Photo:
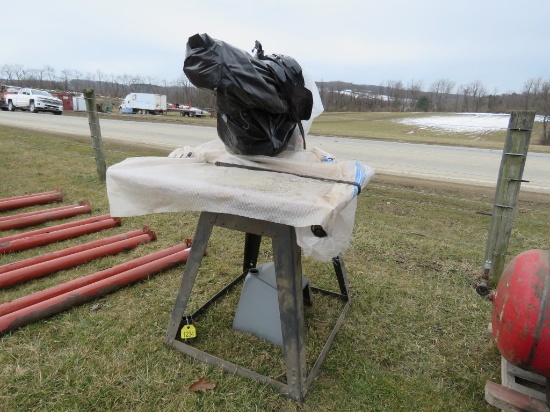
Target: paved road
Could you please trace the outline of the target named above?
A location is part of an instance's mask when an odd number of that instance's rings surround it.
[[[430,145],[352,139],[326,136],[309,136],[306,143],[310,146],[316,146],[342,159],[358,160],[375,168],[377,173],[489,187],[495,187],[502,154],[502,150],[492,150]],[[103,138],[146,144],[170,149],[186,145],[193,146],[218,138],[215,128],[174,124],[168,124],[101,119],[100,124]],[[0,124],[74,135],[90,136],[87,118],[70,116],[54,116],[46,113],[34,114],[22,112],[0,112]],[[522,190],[550,194],[550,154],[529,153],[523,178],[530,181],[522,184]]]

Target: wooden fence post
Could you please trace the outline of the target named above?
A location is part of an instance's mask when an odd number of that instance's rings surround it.
[[[497,285],[504,268],[509,240],[513,224],[514,215],[522,179],[525,164],[533,126],[534,122],[535,112],[531,111],[518,111],[511,113],[500,166],[489,232],[484,259],[484,279],[477,289],[480,294],[488,294],[487,284],[491,288]]]
[[[87,111],[90,130],[96,163],[97,172],[101,182],[106,182],[106,166],[102,141],[99,119],[96,108],[95,94],[93,89],[88,88],[83,90]]]

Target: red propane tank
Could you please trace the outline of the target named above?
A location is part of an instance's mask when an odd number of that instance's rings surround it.
[[[550,376],[550,251],[544,250],[529,250],[518,255],[506,266],[500,279],[493,299],[492,326],[495,341],[501,355],[510,363],[524,369],[549,378]]]

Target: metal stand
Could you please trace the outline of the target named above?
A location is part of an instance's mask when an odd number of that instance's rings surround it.
[[[333,258],[333,263],[340,290],[339,293],[313,288],[311,289],[343,300],[345,304],[320,354],[308,375],[306,364],[305,333],[302,282],[301,251],[296,242],[295,229],[290,226],[232,215],[202,212],[199,219],[189,258],[188,258],[168,328],[165,342],[181,352],[206,363],[216,365],[229,372],[274,386],[283,394],[297,401],[303,401],[326,356],[350,306],[351,299],[342,256]],[[184,313],[209,239],[214,226],[246,232],[243,266],[243,273],[214,296],[202,307],[193,314],[193,318],[205,311],[208,306],[245,278],[247,271],[256,266],[262,235],[272,238],[274,260],[286,369],[286,384],[214,356],[198,349],[178,338],[178,333],[185,323]]]

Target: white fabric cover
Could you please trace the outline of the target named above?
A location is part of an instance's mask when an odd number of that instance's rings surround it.
[[[353,161],[337,161],[325,152],[315,148],[308,150],[285,151],[276,157],[258,156],[241,156],[230,154],[219,139],[194,148],[186,147],[174,150],[169,157],[151,157],[129,158],[107,169],[107,192],[112,216],[120,217],[179,211],[203,211],[232,214],[294,226],[298,237],[297,242],[306,255],[322,261],[330,260],[348,247],[354,222],[357,188],[351,184],[328,182],[294,175],[297,174],[359,183],[363,188],[374,175],[374,169]],[[272,172],[251,170],[232,167],[218,166],[214,162],[222,162],[272,170]],[[310,230],[310,225],[321,225],[329,236],[321,238],[315,237]]]

